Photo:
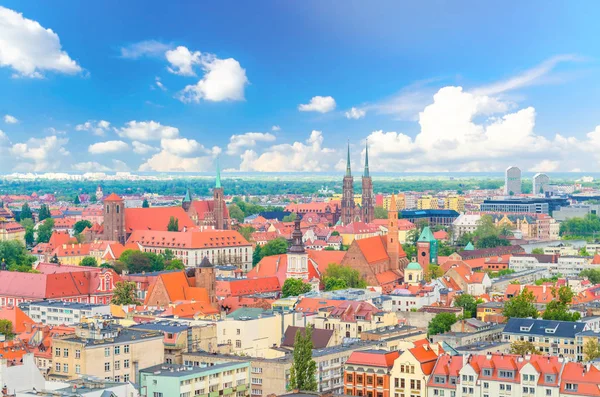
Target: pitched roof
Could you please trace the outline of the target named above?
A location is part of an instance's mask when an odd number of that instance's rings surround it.
[[[14,333],[19,334],[26,330],[25,324],[34,324],[35,322],[26,314],[18,307],[14,306],[7,306],[3,307],[0,307],[0,319],[9,320],[12,324]]]
[[[182,207],[152,207],[148,208],[125,208],[125,224],[127,232],[132,232],[137,230],[142,231],[166,231],[171,217],[173,217],[178,220],[179,229],[190,228],[195,227],[194,223]]]
[[[111,193],[110,195],[103,199],[105,200],[102,201],[107,202],[122,201],[122,198],[116,194],[115,193]]]
[[[216,295],[220,297],[239,296],[255,294],[259,293],[276,292],[281,290],[281,288],[278,277],[274,276],[268,277],[250,279],[220,280],[216,281],[216,288],[215,286]]]
[[[584,322],[577,322],[561,321],[537,319],[513,318],[509,318],[503,331],[503,333],[511,334],[540,335],[557,338],[561,337],[574,338],[576,334],[583,331],[586,325]]]
[[[210,302],[208,291],[205,288],[191,287],[184,271],[179,271],[177,272],[161,273],[152,283],[149,288],[146,298],[146,304],[150,303],[149,301],[154,290],[159,283],[163,283],[169,302],[185,301],[194,300],[200,302]]]
[[[389,256],[387,252],[387,240],[385,236],[374,236],[366,238],[357,240],[355,241],[366,260],[370,264],[386,260],[389,260]],[[399,248],[399,257],[406,257],[406,255],[400,244],[398,242]]]
[[[132,233],[127,242],[128,244],[137,243],[145,247],[161,247],[175,249],[207,249],[223,247],[229,247],[250,246],[250,243],[238,232],[234,230],[210,230],[200,231],[178,232],[147,230],[137,230]]]
[[[418,239],[418,241],[425,242],[430,242],[435,241],[435,239],[431,230],[429,227],[430,226],[425,226],[422,231]]]
[[[312,333],[313,349],[321,349],[327,347],[334,333],[334,330],[330,330],[317,328],[313,328]],[[297,332],[301,332],[303,336],[306,331],[305,327],[288,326],[285,332],[283,341],[280,346],[287,347],[293,347],[295,343],[295,339]]]
[[[198,216],[198,220],[202,220],[206,219],[207,215],[213,212],[215,207],[214,200],[195,200],[191,202],[191,206],[195,211]],[[223,212],[224,219],[229,219],[229,214],[228,209],[226,205],[224,205]]]
[[[373,350],[365,350],[363,351],[356,351],[352,352],[346,363],[352,365],[361,365],[375,367],[379,367],[391,369],[395,360],[399,355],[399,351]]]

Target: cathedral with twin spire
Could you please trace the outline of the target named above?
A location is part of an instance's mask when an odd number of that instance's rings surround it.
[[[368,142],[365,149],[365,160],[364,171],[362,177],[362,198],[361,205],[356,205],[354,194],[354,178],[351,171],[350,148],[348,143],[346,174],[343,179],[343,190],[341,202],[341,215],[340,219],[342,224],[346,225],[353,222],[358,222],[371,223],[374,219],[375,198],[373,192],[373,186],[372,179],[369,172],[368,147]]]

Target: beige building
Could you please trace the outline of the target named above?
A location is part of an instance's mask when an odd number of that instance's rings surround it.
[[[0,220],[0,241],[18,241],[25,245],[25,228],[16,222],[5,222]]]
[[[50,380],[67,380],[79,378],[83,374],[93,376],[102,379],[118,382],[137,382],[137,374],[140,369],[159,364],[164,362],[163,333],[133,330],[99,322],[99,323],[82,324],[76,328],[75,334],[68,335],[54,338],[52,349],[53,362],[49,376]]]
[[[409,397],[427,397],[426,385],[437,360],[439,352],[439,346],[436,344],[423,343],[404,349],[395,361],[390,373],[391,377],[390,392],[390,396],[398,397],[402,396]]]
[[[406,209],[406,198],[405,194],[401,193],[399,193],[395,195],[396,205],[397,209],[400,210]],[[391,195],[389,196],[385,196],[383,199],[383,208],[387,210],[389,210],[391,199]]]
[[[465,210],[465,199],[463,196],[457,195],[450,195],[444,198],[444,209],[449,209],[454,210],[462,214]]]

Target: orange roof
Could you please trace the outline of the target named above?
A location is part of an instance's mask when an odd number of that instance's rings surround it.
[[[338,306],[344,301],[340,300],[331,300],[315,298],[310,298],[304,297],[296,304],[295,311],[299,312],[308,313],[315,313],[319,311],[319,309],[329,307],[333,308]]]
[[[194,300],[200,302],[210,302],[208,292],[205,288],[191,287],[184,271],[176,272],[163,273],[158,276],[149,287],[146,299],[146,304],[149,304],[149,300],[156,285],[160,283],[164,286],[169,302]]]
[[[122,198],[116,194],[115,193],[111,193],[110,195],[106,197],[103,201],[106,202],[122,201]]]
[[[18,307],[14,306],[8,306],[4,307],[0,307],[0,319],[9,320],[12,324],[14,334],[20,334],[26,330],[26,324],[34,324],[35,322],[26,314]]]
[[[64,244],[74,243],[77,244],[77,240],[76,239],[71,237],[67,231],[62,232],[60,231],[54,231],[51,236],[49,243],[50,248],[53,249]]]
[[[125,223],[127,232],[132,232],[137,230],[144,231],[166,231],[171,217],[173,217],[178,220],[178,225],[181,230],[194,227],[194,223],[182,207],[153,207],[149,208],[125,208]]]
[[[249,279],[223,280],[216,281],[216,288],[215,286],[216,295],[220,297],[237,296],[249,295],[258,293],[277,292],[281,290],[281,288],[278,277],[272,276],[273,277],[268,277]]]
[[[145,247],[161,247],[175,249],[207,249],[223,247],[231,247],[250,246],[250,244],[239,232],[232,230],[209,230],[197,232],[177,232],[146,230],[136,230],[131,235],[127,243],[138,243]]]
[[[570,362],[565,365],[561,377],[560,393],[584,396],[600,396],[600,387],[599,382],[600,376],[600,372],[594,365],[590,365],[588,370],[585,364],[572,362]],[[577,390],[569,390],[565,387],[567,383],[577,385]]]
[[[219,310],[214,307],[208,302],[192,302],[188,303],[180,303],[173,307],[171,310],[172,315],[181,318],[193,318],[197,316],[203,316],[217,314],[219,313]]]
[[[391,369],[395,360],[395,359],[399,357],[399,351],[371,350],[367,350],[365,351],[356,351],[352,352],[346,363],[347,364],[361,365],[375,367],[381,367]]]
[[[438,355],[431,347],[428,343],[424,343],[409,349],[410,352],[420,363],[422,371],[427,375],[430,375],[434,367],[438,357]]]
[[[509,284],[505,292],[505,299],[509,299],[510,296],[514,296],[519,294],[525,289],[529,290],[534,295],[535,299],[535,303],[545,304],[550,302],[554,299],[552,291],[554,286],[550,285],[527,285]]]
[[[387,241],[385,236],[374,236],[366,238],[357,240],[355,241],[368,263],[370,264],[386,260],[390,260],[387,251]],[[400,244],[398,242],[399,248],[399,257],[401,258],[406,257],[406,255]]]

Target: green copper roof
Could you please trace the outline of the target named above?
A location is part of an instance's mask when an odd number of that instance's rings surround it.
[[[467,251],[471,251],[475,249],[475,248],[471,242],[470,242],[465,246],[464,250]]]
[[[346,176],[351,176],[351,172],[350,155],[350,150],[349,143],[348,141],[347,157],[347,161]]]
[[[422,270],[422,269],[421,265],[416,262],[412,262],[407,265],[406,270]]]
[[[428,226],[425,226],[418,240],[419,241],[425,242],[429,242],[436,241],[433,235],[433,234]]]
[[[364,177],[369,177],[369,172],[368,153],[368,142],[367,140],[365,151],[365,160]]]
[[[217,157],[216,162],[216,179],[215,188],[221,188],[221,184],[220,171],[219,162]]]
[[[192,198],[191,193],[189,187],[186,191],[185,197],[183,198],[183,202],[191,202],[192,200]]]

